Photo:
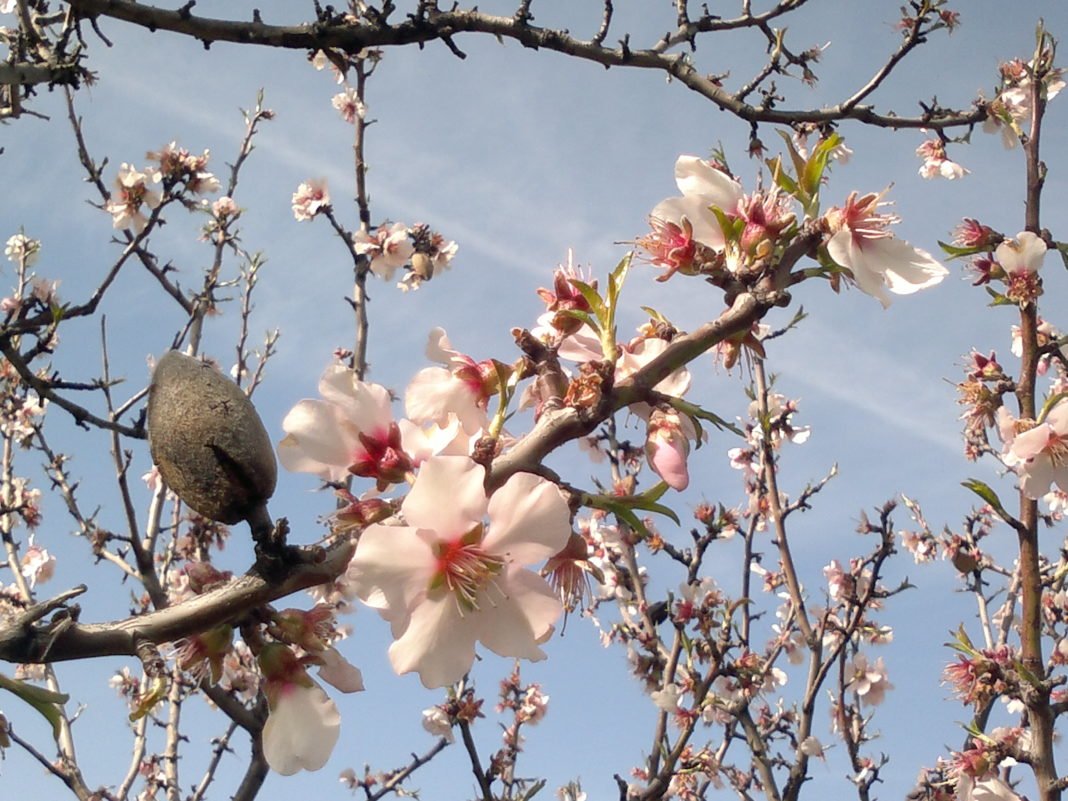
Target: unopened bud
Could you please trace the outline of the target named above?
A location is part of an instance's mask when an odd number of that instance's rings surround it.
[[[148,403],[148,426],[151,454],[165,482],[189,508],[210,519],[227,524],[239,523],[263,508],[276,487],[277,468],[271,441],[251,401],[236,384],[213,367],[176,351],[170,351],[160,359],[153,374]]]

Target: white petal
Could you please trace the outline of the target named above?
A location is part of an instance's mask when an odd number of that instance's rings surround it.
[[[355,444],[339,418],[336,405],[316,400],[302,400],[293,407],[283,420],[283,429],[288,435],[279,443],[278,453],[281,463],[287,470],[313,473],[327,480],[337,480],[347,475],[352,456],[351,449]]]
[[[413,612],[408,626],[390,647],[389,656],[395,671],[399,674],[417,671],[424,686],[431,688],[441,687],[459,680],[471,668],[475,653],[475,633],[467,618],[461,616],[455,598],[450,594],[437,599],[429,599],[420,604]]]
[[[571,533],[569,507],[559,489],[549,481],[529,473],[516,473],[490,497],[488,508],[491,524],[483,545],[487,552],[500,555],[507,554],[510,561],[520,564],[530,564],[549,558],[563,549]]]
[[[681,193],[686,196],[694,196],[707,200],[707,205],[714,205],[728,212],[733,212],[743,194],[742,187],[725,173],[698,157],[682,155],[676,160],[675,171],[676,183]]]
[[[895,294],[910,294],[935,285],[941,282],[949,271],[926,251],[913,247],[903,240],[895,238],[878,239],[873,243],[874,247],[870,248],[872,258],[880,260],[888,288]]]
[[[683,217],[691,224],[693,240],[716,251],[724,249],[725,240],[718,221],[708,207],[713,204],[692,196],[665,198],[650,213],[651,218],[675,223],[681,226]]]
[[[268,764],[274,771],[283,775],[291,775],[301,770],[319,770],[327,762],[338,739],[340,728],[340,716],[336,706],[321,688],[316,685],[310,688],[294,686],[284,690],[268,717],[262,732],[263,753]]]
[[[346,693],[364,691],[364,686],[361,671],[349,662],[334,648],[328,648],[319,655],[324,662],[319,668],[318,673],[319,677],[340,691]]]
[[[358,597],[381,611],[389,619],[405,614],[431,581],[436,565],[434,555],[424,537],[415,528],[374,524],[362,531],[354,556],[348,565],[346,577]]]
[[[405,396],[405,405],[407,416],[417,423],[433,422],[444,427],[448,424],[450,414],[456,414],[469,435],[485,425],[486,414],[478,405],[472,390],[462,381],[454,377],[450,371],[439,367],[430,367],[419,371],[408,385]]]
[[[428,337],[428,343],[424,354],[432,361],[444,364],[449,364],[453,356],[458,355],[457,351],[453,349],[444,329],[439,327],[435,327],[431,331]]]
[[[336,364],[327,370],[320,379],[319,390],[325,400],[338,406],[344,419],[359,431],[368,434],[376,434],[387,429],[392,420],[389,390],[380,385],[366,383],[356,379],[354,373],[349,369]]]
[[[541,577],[528,570],[513,567],[504,579],[498,582],[507,594],[506,598],[496,598],[492,607],[481,601],[476,617],[479,641],[499,656],[521,658],[537,662],[546,657],[539,646],[550,636],[562,610],[560,602],[550,585]]]
[[[438,532],[440,539],[447,540],[470,531],[473,526],[481,522],[487,509],[487,500],[483,486],[485,469],[466,456],[438,456],[430,459],[421,467],[414,485],[402,504],[405,519],[412,525]]]
[[[837,264],[851,270],[857,285],[862,291],[878,299],[884,307],[888,307],[891,301],[887,293],[881,274],[872,270],[855,240],[852,232],[848,229],[842,229],[831,237],[826,246],[830,256]]]

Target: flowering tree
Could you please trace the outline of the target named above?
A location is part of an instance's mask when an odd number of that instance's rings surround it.
[[[445,795],[528,800],[550,783],[562,800],[587,797],[577,776],[531,775],[521,764],[525,736],[549,712],[547,688],[524,677],[525,662],[551,662],[562,630],[619,651],[645,697],[633,720],[651,723],[644,752],[625,756],[630,772],[589,759],[584,774],[613,773],[619,799],[876,795],[895,767],[892,742],[879,740],[877,708],[891,705],[890,612],[911,582],[893,580],[897,561],[948,559],[977,613],[932,623],[954,634],[942,680],[953,696],[946,716],[965,719],[956,748],[933,742],[910,799],[1060,799],[1068,782],[1054,750],[1068,659],[1068,551],[1055,531],[1068,503],[1068,365],[1065,337],[1040,314],[1048,251],[1068,252],[1043,225],[1041,202],[1049,171],[1040,154],[1047,105],[1064,86],[1053,37],[1039,24],[1033,49],[999,66],[993,93],[957,110],[926,100],[912,117],[874,103],[913,50],[954,32],[962,20],[940,0],[910,1],[896,19],[897,47],[859,88],[823,106],[794,105],[777,81],[815,83],[823,46],[796,49],[785,33],[805,0],[782,0],[759,11],[745,0],[732,18],[677,0],[634,24],[604,0],[586,33],[539,23],[528,0],[499,15],[473,7],[353,2],[343,10],[318,4],[300,25],[215,17],[125,0],[2,0],[0,115],[20,127],[60,107],[110,250],[78,300],[62,299],[32,219],[17,220],[5,248],[15,287],[3,301],[0,526],[7,560],[0,621],[1,750],[28,755],[79,799],[255,797],[270,775],[332,769],[358,798],[413,795],[423,766],[458,757],[471,778]],[[432,327],[402,392],[371,380],[371,294],[440,292],[462,250],[431,224],[384,220],[372,207],[373,85],[396,47],[440,43],[462,59],[460,36],[486,34],[605,66],[658,71],[749,128],[747,151],[678,156],[675,195],[655,204],[615,269],[597,272],[569,262],[544,278],[544,313],[511,330],[514,347],[491,358],[468,355],[469,333]],[[353,204],[336,202],[326,181],[309,177],[291,192],[292,218],[322,230],[351,273],[352,342],[320,346],[321,379],[277,424],[256,412],[271,389],[279,332],[251,344],[254,299],[261,297],[265,256],[245,246],[247,166],[274,113],[257,97],[231,164],[173,142],[144,155],[99,153],[80,111],[110,27],[129,26],[214,43],[292,50],[338,81],[331,111],[353,130]],[[961,524],[930,527],[918,502],[903,494],[860,516],[861,552],[842,559],[820,553],[815,571],[796,546],[799,513],[814,508],[837,469],[790,492],[782,457],[810,438],[798,402],[777,391],[769,365],[805,316],[793,298],[805,286],[854,287],[884,306],[944,281],[950,260],[962,260],[997,312],[1012,310],[1015,369],[975,349],[959,384],[966,457],[997,466],[989,479],[956,476],[978,499]],[[1024,154],[1023,217],[1005,232],[968,217],[937,256],[896,236],[886,188],[842,186],[839,168],[852,155],[845,136],[859,126],[922,131],[920,176],[965,181],[968,171],[947,154],[981,126]],[[362,755],[336,753],[342,721],[360,716],[342,695],[362,691],[371,643],[345,622],[358,606],[373,608],[389,627],[388,663],[403,680],[380,692],[435,691],[421,724],[436,739],[392,768],[353,768]],[[78,758],[81,686],[62,663],[121,658],[111,683],[128,706],[129,722],[107,734],[133,750],[126,772],[106,777]],[[757,36],[767,55],[750,78],[701,71],[707,40],[730,33]],[[156,318],[134,346],[110,343],[107,328],[132,305],[115,287],[135,273]],[[704,296],[705,318],[687,332],[671,310],[643,302],[653,283],[686,283]],[[118,577],[132,591],[123,617],[88,621],[74,601]],[[314,476],[321,526],[270,503],[281,484]],[[87,320],[99,321],[100,372],[62,362]],[[744,389],[745,414],[712,407],[698,380],[713,362],[721,384]],[[742,481],[734,491],[711,486],[695,460],[699,449],[725,455]],[[210,257],[195,277],[174,266],[190,219]],[[192,698],[206,698],[225,731],[207,746],[186,712]],[[72,465],[71,426],[102,433],[101,454]],[[152,353],[152,377],[129,389],[111,364]],[[236,578],[221,552],[247,524],[254,545]],[[97,473],[107,463],[114,480],[93,497],[75,468]],[[89,549],[61,553],[57,532],[72,524]],[[236,342],[226,342],[215,316],[236,309]],[[504,742],[482,721],[495,693]],[[150,452],[145,494],[129,473]],[[60,571],[71,587],[50,593],[41,586]],[[35,487],[28,467],[44,461],[48,483]],[[820,303],[869,303],[867,298],[822,296]]]

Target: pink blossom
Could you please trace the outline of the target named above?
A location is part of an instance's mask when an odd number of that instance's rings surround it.
[[[319,180],[310,180],[300,184],[292,197],[292,207],[295,219],[299,221],[310,221],[318,214],[330,208],[331,202],[327,184],[324,178]]]
[[[105,205],[105,210],[113,215],[113,225],[114,229],[131,228],[137,234],[141,233],[147,225],[147,218],[142,210],[142,205],[155,210],[160,204],[162,199],[159,192],[148,189],[146,182],[148,178],[145,173],[137,171],[131,165],[123,163],[115,182],[116,189]]]
[[[434,736],[443,738],[451,744],[456,740],[452,731],[452,722],[446,712],[438,705],[422,711],[422,726],[426,731]]]
[[[724,236],[717,220],[710,208],[715,207],[728,214],[734,213],[743,194],[741,185],[716,165],[695,156],[683,155],[678,157],[675,167],[676,182],[682,196],[665,199],[652,210],[650,217],[654,222],[654,229],[676,236],[683,235],[688,243],[677,245],[675,259],[679,258],[679,248],[688,249],[690,240],[716,251],[724,247]]]
[[[217,219],[222,220],[228,218],[234,218],[240,213],[240,209],[232,198],[228,196],[223,196],[214,201],[211,206],[213,216]]]
[[[373,273],[384,280],[391,280],[396,270],[405,265],[415,252],[414,246],[410,239],[408,227],[402,223],[394,223],[390,225],[383,225],[371,232],[357,231],[353,236],[353,243],[355,252],[370,258],[370,268]]]
[[[388,653],[397,673],[418,672],[422,683],[431,689],[457,681],[472,667],[476,641],[502,656],[539,660],[546,656],[539,646],[549,636],[563,608],[548,582],[522,566],[550,558],[564,547],[570,535],[570,515],[566,501],[554,485],[530,474],[517,473],[487,499],[483,486],[485,469],[467,457],[439,456],[427,461],[401,508],[407,526],[372,525],[363,532],[348,572],[359,597],[375,608],[390,622],[395,640]],[[489,514],[488,530],[482,518]]]
[[[944,143],[939,139],[924,141],[916,150],[916,154],[925,160],[918,171],[921,177],[928,179],[940,177],[950,180],[954,180],[962,177],[970,172],[959,164],[949,159],[946,155]]]
[[[1005,463],[1017,473],[1022,491],[1030,498],[1038,499],[1048,492],[1051,484],[1055,482],[1060,489],[1068,491],[1068,400],[1059,400],[1049,411],[1043,421],[1026,430],[1017,431],[1025,421],[1014,422],[1003,406],[999,411],[999,427],[1006,449],[1003,455]]]
[[[497,375],[492,361],[475,362],[473,358],[453,349],[444,328],[434,328],[430,333],[426,350],[427,358],[447,366],[424,368],[415,375],[406,390],[405,407],[408,417],[417,423],[434,423],[441,427],[449,426],[450,415],[454,415],[468,435],[473,435],[488,424],[486,409],[489,399],[497,390]]]
[[[392,418],[390,393],[384,386],[359,381],[352,370],[340,365],[331,365],[322,375],[319,385],[322,400],[303,399],[286,415],[282,425],[286,435],[278,446],[279,458],[284,468],[297,472],[310,472],[327,481],[341,481],[349,475],[375,478],[381,489],[390,484],[401,482],[415,466],[403,446],[401,427]]]
[[[858,697],[871,705],[880,705],[884,699],[886,691],[893,689],[893,685],[888,681],[886,670],[881,656],[874,664],[870,664],[866,656],[859,652],[853,659],[851,669],[852,676],[846,688],[855,692]]]
[[[645,450],[648,463],[655,473],[671,488],[681,492],[686,489],[689,483],[687,460],[690,449],[690,441],[697,438],[696,429],[688,416],[669,408],[656,408],[649,417]]]
[[[206,149],[201,156],[192,155],[187,149],[178,147],[176,142],[172,142],[157,152],[153,151],[146,154],[148,158],[159,163],[159,167],[153,170],[151,174],[152,180],[170,186],[178,182],[183,182],[188,190],[198,194],[212,193],[219,190],[220,183],[216,176],[206,170],[211,153]]]
[[[356,91],[350,87],[345,87],[344,91],[334,96],[331,101],[333,106],[340,114],[343,120],[348,123],[353,124],[358,120],[363,120],[366,113],[366,109],[365,105],[358,95]]]
[[[57,559],[44,548],[34,543],[31,536],[30,544],[21,560],[21,571],[24,577],[29,581],[31,588],[50,579],[54,574]]]
[[[830,235],[825,244],[829,255],[840,266],[850,270],[857,285],[862,291],[877,298],[885,308],[891,303],[887,290],[895,294],[910,294],[941,282],[948,273],[947,269],[926,252],[894,237],[888,227],[898,220],[894,215],[881,213],[877,210],[883,203],[881,195],[869,194],[859,197],[854,191],[847,200],[845,206],[832,208],[824,217]]]
[[[258,662],[265,681],[263,689],[268,701],[269,713],[262,732],[263,755],[271,769],[283,775],[292,775],[301,770],[320,770],[329,758],[340,734],[340,715],[336,706],[319,685],[308,676],[301,662],[287,646],[280,643],[267,643],[259,653]]]

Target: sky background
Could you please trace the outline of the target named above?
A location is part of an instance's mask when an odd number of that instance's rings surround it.
[[[387,51],[368,92],[372,219],[427,223],[461,246],[452,270],[413,294],[376,281],[371,288],[370,379],[401,391],[423,360],[427,331],[442,325],[458,349],[480,358],[514,358],[510,328],[531,325],[543,307],[535,292],[568,253],[603,277],[646,229],[646,214],[661,198],[676,194],[672,170],[677,155],[722,148],[748,189],[754,187],[757,165],[745,158],[748,127],[661,74],[604,67],[469,35],[456,40],[469,57],[461,62],[441,44]],[[250,108],[260,87],[278,118],[264,127],[235,199],[243,209],[243,243],[267,255],[252,330],[282,329],[278,353],[255,400],[274,439],[289,407],[310,396],[335,347],[352,344],[351,261],[324,221],[295,223],[289,197],[308,178],[327,178],[338,216],[356,228],[351,131],[329,104],[338,86],[308,64],[304,53],[196,42],[101,21],[112,49],[92,39],[90,62],[100,81],[77,95],[88,144],[110,183],[121,162],[144,163],[144,154],[173,140],[195,152],[210,147],[220,177],[242,134],[241,107]],[[990,468],[962,458],[954,388],[965,353],[995,349],[1007,366],[1012,311],[986,308],[986,296],[955,264],[943,284],[884,309],[856,289],[834,296],[823,282],[808,282],[794,296],[811,316],[768,350],[780,391],[801,401],[797,422],[814,426],[810,442],[784,452],[782,483],[791,495],[838,464],[841,474],[791,530],[810,596],[823,596],[822,566],[870,549],[854,531],[859,514],[902,492],[921,502],[933,529],[956,524],[974,500],[958,483],[968,476],[997,480]],[[616,797],[612,773],[626,774],[647,752],[656,709],[629,679],[622,651],[601,649],[590,623],[576,618],[548,645],[549,661],[523,668],[551,697],[548,718],[530,734],[521,772],[549,777],[549,790],[579,776],[592,799]],[[26,118],[0,128],[0,239],[20,230],[44,242],[37,274],[61,280],[60,296],[72,302],[87,296],[116,256],[110,216],[87,203],[96,199],[80,172],[60,95],[44,91],[35,107],[51,120]],[[881,620],[895,627],[895,642],[880,649],[895,687],[875,720],[884,737],[870,749],[892,755],[878,797],[899,799],[946,744],[960,747],[962,710],[939,684],[949,631],[974,617],[953,568],[943,563],[919,567],[905,554],[888,573],[888,584],[907,576],[917,588],[893,600]],[[924,136],[845,125],[841,130],[856,156],[834,170],[823,203],[839,203],[852,191],[889,191],[902,218],[897,235],[933,253],[963,216],[975,217],[1010,236],[1023,228],[1023,157],[980,132],[950,154],[973,172],[957,183],[923,181],[914,151]],[[343,798],[336,776],[343,767],[395,768],[434,742],[419,726],[419,712],[444,696],[424,691],[415,676],[394,677],[386,658],[387,625],[361,609],[342,651],[364,671],[368,692],[337,699],[343,715],[343,739],[323,772],[268,779],[263,799],[306,793]],[[1068,10],[1061,1],[962,3],[962,27],[914,53],[871,101],[881,108],[915,115],[917,98],[966,107],[979,92],[992,96],[999,61],[1031,55],[1038,17],[1056,37],[1068,31]],[[780,80],[793,108],[836,101],[856,88],[897,45],[898,1],[812,2],[787,22],[795,49],[828,43],[816,89]],[[128,375],[130,395],[147,381],[146,358],[166,350],[182,318],[137,268],[125,270],[105,303],[113,373]],[[60,665],[61,682],[83,708],[76,732],[89,785],[116,783],[130,758],[124,707],[105,682],[127,659]],[[129,592],[108,565],[96,565],[57,503],[49,502],[38,540],[61,558],[52,590],[87,581],[83,621],[124,616]],[[680,278],[661,285],[650,268],[638,267],[624,292],[632,310],[621,333],[643,321],[639,305],[653,306],[688,331],[720,312],[719,292]],[[76,430],[55,409],[48,429],[68,453],[86,508],[99,506],[102,525],[121,525],[104,435]],[[740,503],[742,482],[724,455],[736,442],[715,433],[694,459],[692,488],[674,505],[685,520],[700,501]],[[271,510],[290,519],[297,542],[315,542],[332,501],[309,476],[283,474]],[[762,62],[763,40],[745,33],[706,39],[695,57],[701,69],[742,81]],[[1054,101],[1047,122],[1044,222],[1057,238],[1066,212],[1063,105]],[[210,247],[196,241],[199,221],[173,212],[154,247],[191,286],[210,257]],[[729,419],[745,414],[745,374],[726,374],[706,357],[692,365],[696,386],[690,397]],[[99,322],[66,323],[56,366],[71,380],[100,371]],[[424,801],[464,798],[474,786],[461,752],[453,748],[415,776]],[[3,793],[62,799],[68,792],[17,749],[9,749],[0,770]],[[650,43],[673,24],[670,3],[616,0],[618,30],[632,30],[635,45]],[[599,3],[535,2],[536,22],[591,36],[599,20]],[[223,723],[193,700],[183,784],[190,785]],[[229,367],[238,320],[235,306],[210,322],[205,349]],[[489,707],[510,663],[492,656],[474,670]],[[211,797],[229,798],[248,747],[239,736]],[[813,764],[818,786],[846,798],[845,767],[833,754],[827,764]],[[728,591],[735,586],[739,543],[725,543],[713,569]],[[260,2],[265,22],[296,22],[307,11],[303,3]],[[44,727],[12,702],[0,702],[22,732],[47,749]],[[198,2],[197,14],[246,19],[251,3]],[[1047,307],[1066,295],[1061,265],[1051,257],[1046,266]],[[238,572],[251,562],[240,531],[220,562]],[[500,746],[493,715],[475,730],[484,754]],[[565,462],[570,480],[586,484],[594,468],[574,458]],[[48,486],[32,455],[22,468],[39,486]],[[147,447],[137,445],[134,474],[150,468]],[[833,743],[827,716],[817,720],[816,736]],[[512,13],[507,3],[482,2],[482,11]],[[779,137],[765,126],[760,136],[775,153]],[[771,324],[787,322],[793,309],[771,315]]]

